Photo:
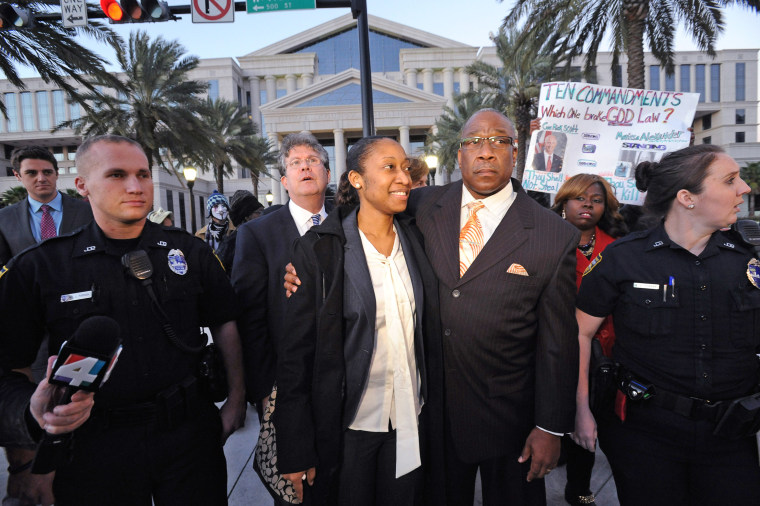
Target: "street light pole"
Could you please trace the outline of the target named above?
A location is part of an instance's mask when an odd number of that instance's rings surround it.
[[[195,204],[193,192],[194,183],[197,176],[197,169],[190,167],[186,167],[183,169],[183,173],[186,179],[190,195],[191,213],[191,233],[193,234],[197,231],[196,222],[196,217]]]

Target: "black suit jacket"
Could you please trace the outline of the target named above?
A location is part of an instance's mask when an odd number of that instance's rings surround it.
[[[545,156],[543,150],[541,153],[537,153],[534,157],[533,162],[533,169],[540,171],[546,171]],[[552,161],[551,172],[561,172],[563,163],[563,158],[556,154],[552,154]]]
[[[31,229],[28,197],[13,205],[0,210],[0,265],[4,265],[14,256],[36,243]],[[93,218],[91,208],[87,202],[62,194],[62,219],[58,235],[64,235],[88,224]]]
[[[257,403],[270,394],[275,381],[277,346],[281,335],[287,300],[283,286],[285,267],[291,260],[292,245],[300,236],[288,206],[284,205],[277,210],[246,223],[237,229],[237,242],[231,277],[231,281],[240,302],[241,315],[237,321],[243,347],[248,402]]]
[[[506,215],[464,276],[459,279],[459,243],[462,182],[413,191],[409,210],[416,213],[417,225],[424,236],[427,255],[438,279],[446,391],[446,411],[458,456],[466,462],[478,462],[497,457],[517,458],[530,431],[536,426],[558,433],[573,431],[578,367],[577,323],[574,317],[576,248],[579,232],[555,214],[541,207],[526,194],[516,180],[511,180],[517,195]],[[512,265],[525,268],[528,277],[508,272]]]

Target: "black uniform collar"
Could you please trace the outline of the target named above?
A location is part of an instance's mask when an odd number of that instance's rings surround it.
[[[721,249],[726,250],[738,251],[745,254],[749,252],[744,243],[733,239],[729,233],[725,233],[719,230],[712,234],[705,248],[699,256],[701,258],[706,258],[718,254]],[[664,221],[661,221],[659,225],[651,230],[647,237],[647,245],[645,249],[647,252],[668,247],[674,249],[685,249],[671,240],[664,229]]]
[[[110,246],[104,233],[94,220],[76,238],[73,257],[78,257],[101,252],[114,255],[120,255],[121,253],[115,250]],[[166,249],[170,248],[167,233],[161,226],[146,220],[143,230],[141,234],[138,248],[145,249],[157,248]]]

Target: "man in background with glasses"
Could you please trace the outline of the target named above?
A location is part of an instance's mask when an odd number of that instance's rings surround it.
[[[577,327],[574,316],[577,231],[531,199],[511,176],[517,152],[516,135],[512,122],[497,110],[485,109],[474,114],[463,127],[458,158],[463,181],[412,191],[408,212],[414,213],[425,240],[426,252],[439,280],[439,295],[442,326],[446,405],[445,417],[446,493],[448,504],[473,504],[475,475],[480,470],[484,504],[546,505],[543,477],[556,466],[562,433],[573,431],[578,364]]]
[[[288,192],[290,200],[287,204],[272,212],[245,224],[238,229],[236,252],[231,279],[241,305],[242,312],[238,323],[243,345],[248,401],[256,404],[260,419],[274,385],[277,344],[285,314],[286,297],[282,288],[282,280],[293,242],[305,233],[310,227],[320,223],[326,218],[325,193],[330,177],[328,154],[313,135],[305,132],[287,135],[282,142],[279,159],[281,182]]]

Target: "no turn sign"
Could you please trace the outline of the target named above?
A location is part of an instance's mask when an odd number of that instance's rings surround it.
[[[192,0],[192,23],[198,23],[234,22],[234,0]]]

